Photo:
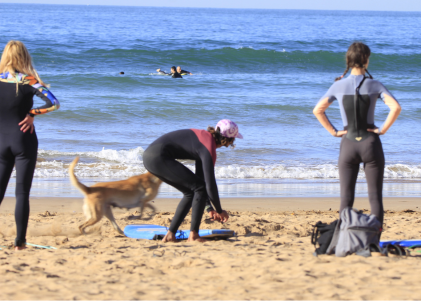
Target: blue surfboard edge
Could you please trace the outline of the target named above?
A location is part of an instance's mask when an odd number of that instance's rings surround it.
[[[383,248],[390,244],[395,245],[402,247],[411,247],[419,245],[421,246],[421,239],[414,239],[412,240],[394,240],[384,241],[380,241],[379,245]]]
[[[141,225],[127,225],[124,229],[124,233],[126,237],[138,239],[143,239],[152,240],[161,238],[166,235],[168,229],[167,227],[158,225],[143,224]],[[199,231],[199,235],[204,238],[225,239],[235,236],[235,232],[233,230],[221,229],[203,229]],[[182,240],[187,239],[190,233],[190,230],[178,230],[176,234],[176,238]]]

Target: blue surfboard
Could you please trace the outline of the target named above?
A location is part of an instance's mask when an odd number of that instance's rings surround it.
[[[420,245],[421,247],[421,239],[414,239],[410,240],[396,240],[382,241],[378,244],[383,248],[390,244],[395,245],[402,247],[412,247],[418,245]]]
[[[151,240],[158,239],[166,235],[167,231],[168,231],[167,227],[156,225],[142,224],[144,225],[129,225],[124,228],[124,233],[127,237],[139,239],[146,239]],[[235,232],[231,230],[221,229],[203,229],[199,231],[199,235],[204,238],[217,238],[226,239],[235,235]],[[176,238],[182,240],[187,239],[190,233],[190,230],[178,230],[176,234]]]

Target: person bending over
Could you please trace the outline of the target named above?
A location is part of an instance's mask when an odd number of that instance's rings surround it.
[[[236,138],[243,139],[236,124],[227,118],[218,122],[215,128],[209,126],[207,130],[187,129],[170,132],[155,140],[145,151],[143,155],[143,162],[146,169],[164,182],[181,191],[184,195],[177,208],[168,232],[162,242],[176,241],[175,234],[188,213],[192,209],[191,229],[188,241],[205,241],[198,233],[205,207],[208,203],[208,211],[212,218],[221,222],[226,222],[229,217],[228,213],[222,209],[219,197],[215,176],[214,166],[216,161],[216,148],[233,146]],[[177,160],[194,160],[196,168],[195,174]],[[215,210],[209,205],[209,201],[213,204]]]
[[[5,47],[0,62],[0,205],[4,197],[14,165],[16,169],[16,198],[15,217],[17,232],[17,236],[14,243],[16,251],[25,248],[28,222],[30,208],[29,203],[29,196],[37,158],[38,140],[33,124],[35,115],[47,113],[59,109],[60,104],[41,79],[32,64],[31,56],[23,43],[19,41],[9,41]],[[42,107],[33,108],[33,95],[39,96],[45,103]]]
[[[401,111],[400,105],[391,93],[378,81],[374,80],[368,71],[369,59],[371,52],[368,46],[359,42],[355,42],[349,48],[346,54],[346,69],[342,76],[338,77],[335,82],[314,108],[313,112],[325,129],[335,137],[342,137],[338,164],[339,168],[341,202],[340,207],[340,212],[347,207],[353,207],[355,195],[355,187],[360,163],[364,163],[371,213],[375,215],[379,221],[383,223],[384,212],[382,198],[383,180],[385,161],[382,145],[379,135],[384,135],[396,120]],[[327,109],[336,98],[339,103],[344,129],[339,131],[331,124],[325,113]],[[390,110],[388,117],[381,128],[374,125],[374,114],[377,98],[381,98]],[[351,75],[343,80],[343,78],[351,68]]]
[[[184,75],[193,75],[191,72],[184,70],[183,71],[179,65],[177,68],[178,69],[176,69],[179,74]]]
[[[174,66],[172,66],[171,69],[172,78],[182,78],[181,74],[177,72],[176,67]]]

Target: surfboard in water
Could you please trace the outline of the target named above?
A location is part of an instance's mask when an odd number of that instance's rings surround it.
[[[167,227],[156,225],[142,224],[144,225],[129,225],[124,228],[124,233],[127,237],[139,239],[146,239],[150,240],[159,239],[165,236],[167,232]],[[199,235],[204,238],[215,238],[226,239],[235,235],[235,233],[233,230],[219,229],[203,229],[199,231]],[[188,238],[191,230],[178,230],[176,234],[176,239],[184,240]]]
[[[385,247],[390,244],[395,245],[397,245],[401,247],[410,247],[414,246],[419,245],[421,246],[421,239],[413,239],[411,240],[397,240],[381,241],[379,244],[381,248]]]

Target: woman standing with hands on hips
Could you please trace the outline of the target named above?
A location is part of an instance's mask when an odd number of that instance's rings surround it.
[[[198,233],[205,206],[209,208],[207,210],[212,218],[221,222],[226,222],[229,217],[228,213],[222,209],[220,202],[215,176],[214,166],[216,161],[216,148],[234,146],[235,138],[242,138],[237,125],[227,118],[218,122],[215,128],[209,126],[207,130],[191,129],[180,130],[168,133],[155,140],[145,151],[143,155],[143,162],[146,169],[164,182],[181,191],[184,195],[177,208],[168,232],[162,242],[176,241],[176,232],[192,207],[192,216],[190,232],[188,241],[205,241]],[[183,159],[195,160],[196,169],[195,173],[176,160]],[[210,201],[216,209],[211,206]]]
[[[314,109],[313,112],[325,129],[335,137],[342,137],[338,164],[339,170],[341,197],[340,212],[345,208],[354,206],[355,188],[360,163],[364,163],[364,169],[366,176],[371,211],[382,224],[384,212],[382,198],[383,179],[385,163],[384,155],[379,135],[384,135],[396,120],[401,111],[400,105],[389,91],[378,81],[374,80],[368,71],[369,59],[371,52],[368,46],[359,42],[355,42],[349,48],[346,54],[346,69],[342,76],[338,77],[335,82],[321,99]],[[330,122],[326,115],[325,111],[335,99],[339,102],[340,110],[344,126],[344,130],[337,130]],[[390,110],[387,119],[380,128],[374,125],[374,114],[377,98],[381,98]],[[351,68],[351,75],[343,80],[343,78]]]
[[[47,86],[41,79],[32,64],[32,59],[25,45],[19,41],[10,41],[4,48],[0,63],[0,205],[3,199],[14,165],[16,169],[16,199],[15,218],[17,230],[17,236],[14,243],[16,251],[25,248],[26,236],[29,214],[29,196],[37,158],[38,142],[33,123],[35,115],[47,113],[59,109],[59,103],[52,93],[48,90]],[[40,97],[46,104],[37,108],[33,108],[33,95]]]

